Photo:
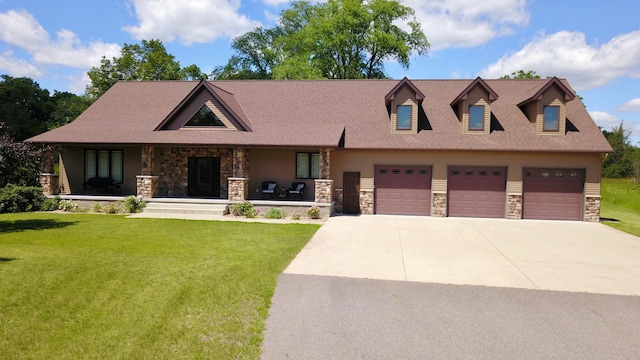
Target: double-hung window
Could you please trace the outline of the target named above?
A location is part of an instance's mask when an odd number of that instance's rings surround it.
[[[397,108],[397,119],[396,130],[411,130],[412,120],[412,105],[399,105]]]
[[[296,178],[301,179],[306,179],[311,178],[315,179],[319,178],[320,160],[320,153],[306,153],[300,152],[296,154]]]
[[[123,150],[91,150],[85,150],[85,181],[91,178],[111,178],[116,183],[121,184],[123,181]]]
[[[484,105],[471,105],[469,108],[469,127],[468,125],[469,130],[484,130]]]

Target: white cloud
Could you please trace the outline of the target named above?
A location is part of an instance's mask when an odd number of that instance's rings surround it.
[[[590,111],[589,113],[594,120],[598,126],[602,127],[605,130],[610,130],[615,127],[619,125],[623,120],[614,115],[601,111]]]
[[[120,45],[98,41],[83,45],[75,33],[64,29],[57,32],[55,41],[51,39],[48,33],[32,15],[24,10],[10,10],[0,14],[0,39],[8,44],[25,50],[36,64],[47,65],[61,65],[82,68],[87,68],[98,65],[102,56],[112,57],[119,55]],[[24,60],[11,60],[6,51],[2,56],[5,70],[10,71],[12,62],[16,74],[22,69],[24,73],[34,77],[42,73],[34,70],[35,66]]]
[[[416,17],[429,41],[433,50],[455,47],[471,47],[483,44],[496,37],[503,36],[513,33],[515,28],[528,24],[530,16],[526,9],[526,0],[489,0],[485,1],[469,0],[434,0],[430,1],[418,0],[405,0],[404,4],[414,9]]]
[[[277,6],[283,4],[289,3],[291,1],[289,0],[264,0],[263,3],[267,5],[273,6]]]
[[[561,31],[550,35],[541,33],[522,49],[516,52],[506,54],[495,63],[482,70],[479,75],[486,78],[496,78],[520,70],[533,70],[542,76],[557,76],[569,79],[573,87],[577,90],[589,89],[605,85],[615,79],[628,76],[633,77],[640,77],[640,30],[619,35],[602,45],[586,43],[585,35],[580,32]]]
[[[621,111],[640,112],[640,98],[635,98],[619,106],[616,110]]]
[[[177,40],[186,45],[194,43],[207,43],[221,37],[231,37],[239,35],[260,25],[260,23],[250,19],[246,16],[239,13],[240,0],[195,0],[186,2],[182,0],[131,0],[135,9],[139,24],[135,26],[127,26],[122,28],[138,40],[147,39],[158,39],[169,42]]]
[[[35,66],[26,61],[22,59],[17,59],[13,57],[13,53],[10,51],[6,51],[0,55],[0,71],[8,74],[15,77],[29,77],[33,78],[42,75],[42,71]]]

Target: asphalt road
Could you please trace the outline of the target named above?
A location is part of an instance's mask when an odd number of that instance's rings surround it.
[[[463,285],[456,285],[289,274],[281,274],[274,296],[265,334],[262,359],[544,359],[640,359],[640,297]]]

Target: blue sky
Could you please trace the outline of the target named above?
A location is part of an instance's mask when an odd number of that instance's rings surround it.
[[[405,70],[393,63],[387,63],[387,72],[392,78],[429,79],[472,78],[480,76],[486,79],[495,78],[519,70],[535,70],[539,75],[565,77],[583,98],[589,112],[598,124],[607,130],[623,121],[632,132],[632,142],[640,143],[640,22],[637,17],[640,12],[640,2],[636,0],[595,0],[573,1],[537,0],[404,0],[404,4],[413,7],[432,48],[427,56],[413,58],[410,70]],[[102,56],[118,56],[123,43],[136,43],[143,39],[160,39],[182,65],[197,64],[205,73],[225,63],[232,53],[230,46],[231,39],[258,26],[272,26],[280,11],[289,4],[286,0],[25,0],[0,0],[0,74],[30,77],[49,90],[69,91],[81,94],[88,83],[87,70],[98,65]]]

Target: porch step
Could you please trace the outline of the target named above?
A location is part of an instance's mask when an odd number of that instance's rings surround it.
[[[163,213],[186,214],[213,215],[223,215],[228,212],[228,205],[224,203],[201,203],[179,202],[148,201],[142,213]]]

